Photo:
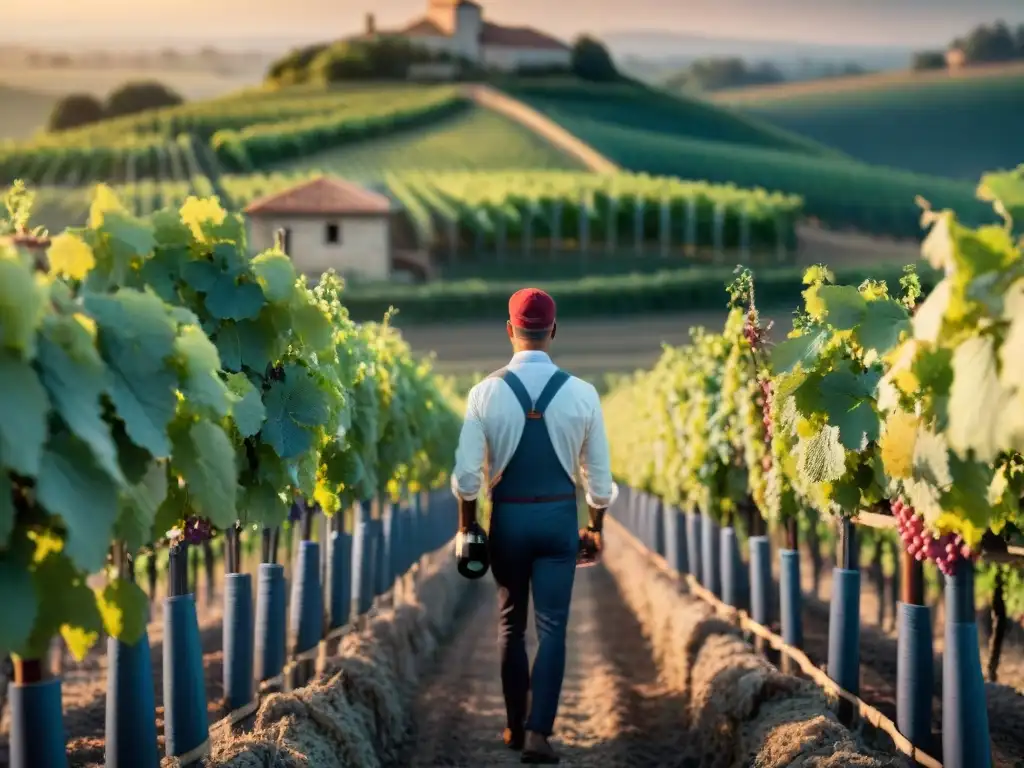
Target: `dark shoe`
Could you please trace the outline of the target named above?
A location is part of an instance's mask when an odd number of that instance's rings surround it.
[[[521,763],[526,764],[558,764],[560,759],[548,742],[547,738],[540,734],[531,732],[525,741],[529,743],[529,746],[524,748],[521,757]]]
[[[508,748],[515,751],[519,751],[523,749],[525,737],[525,733],[522,729],[514,730],[510,728],[506,728],[503,732],[503,742]]]

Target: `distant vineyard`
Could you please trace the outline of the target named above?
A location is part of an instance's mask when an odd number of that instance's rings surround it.
[[[204,154],[211,149],[217,162],[229,170],[253,171],[279,162],[419,124],[453,112],[465,106],[452,89],[441,88],[338,96],[310,95],[266,102],[255,96],[251,102],[209,102],[192,106],[193,114],[182,108],[161,110],[76,131],[45,135],[30,142],[0,144],[0,184],[19,178],[37,186],[77,186],[98,182],[130,183],[140,178],[167,179],[175,174],[174,162],[189,162],[189,156],[179,157],[181,151]]]
[[[522,169],[578,169],[579,165],[569,156],[555,148],[531,131],[487,109],[473,107],[465,111],[424,127],[364,141],[307,157],[283,165],[280,170],[317,171],[336,174],[363,183],[378,183],[389,172],[418,171],[454,171],[467,170],[482,171]]]
[[[677,247],[711,246],[717,249],[759,250],[782,254],[795,246],[794,225],[803,204],[797,196],[636,174],[603,175],[581,172],[525,172],[392,174],[387,185],[409,214],[422,242],[484,250],[520,249],[546,242],[555,248],[609,250],[652,244],[667,251]]]
[[[834,228],[853,228],[874,234],[912,238],[921,237],[920,210],[915,201],[919,194],[939,208],[956,208],[971,223],[985,223],[992,219],[991,211],[973,197],[973,186],[956,181],[873,166],[850,160],[818,157],[721,142],[690,139],[595,121],[586,117],[552,110],[548,116],[619,164],[634,171],[703,179],[718,183],[733,183],[743,186],[762,186],[801,195],[805,201],[805,213]]]

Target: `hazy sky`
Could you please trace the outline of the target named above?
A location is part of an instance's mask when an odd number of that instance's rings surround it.
[[[581,31],[601,32],[625,29],[644,29],[687,32],[722,37],[752,38],[824,43],[928,45],[948,40],[974,23],[1001,17],[1014,22],[1024,22],[1024,0],[481,0],[487,18],[503,23],[532,25],[567,38]],[[427,0],[0,0],[3,7],[0,41],[80,40],[84,38],[112,41],[194,40],[202,42],[239,39],[324,39],[342,36],[362,26],[364,13],[375,12],[380,27],[399,25],[422,13]]]

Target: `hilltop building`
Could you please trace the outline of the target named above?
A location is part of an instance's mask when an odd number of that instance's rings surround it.
[[[482,68],[506,71],[563,67],[568,68],[571,54],[569,46],[560,40],[530,27],[513,27],[500,25],[484,19],[482,6],[471,0],[428,0],[426,15],[395,31],[377,31],[373,14],[367,14],[365,31],[357,39],[371,39],[378,36],[401,37],[435,53],[446,53],[468,61]]]

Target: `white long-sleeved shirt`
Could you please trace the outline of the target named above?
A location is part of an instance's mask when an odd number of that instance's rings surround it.
[[[489,467],[491,489],[496,485],[518,446],[525,424],[523,407],[507,383],[498,378],[487,378],[473,387],[469,394],[465,419],[461,431],[451,483],[453,494],[465,501],[476,499],[481,491],[485,467]],[[599,396],[592,385],[572,376],[558,391],[545,410],[544,419],[556,454],[562,466],[574,483],[577,476],[582,477],[588,505],[598,508],[610,506],[618,493],[611,475],[608,443]],[[508,367],[522,382],[534,403],[557,368],[545,352],[525,351],[514,355]]]

